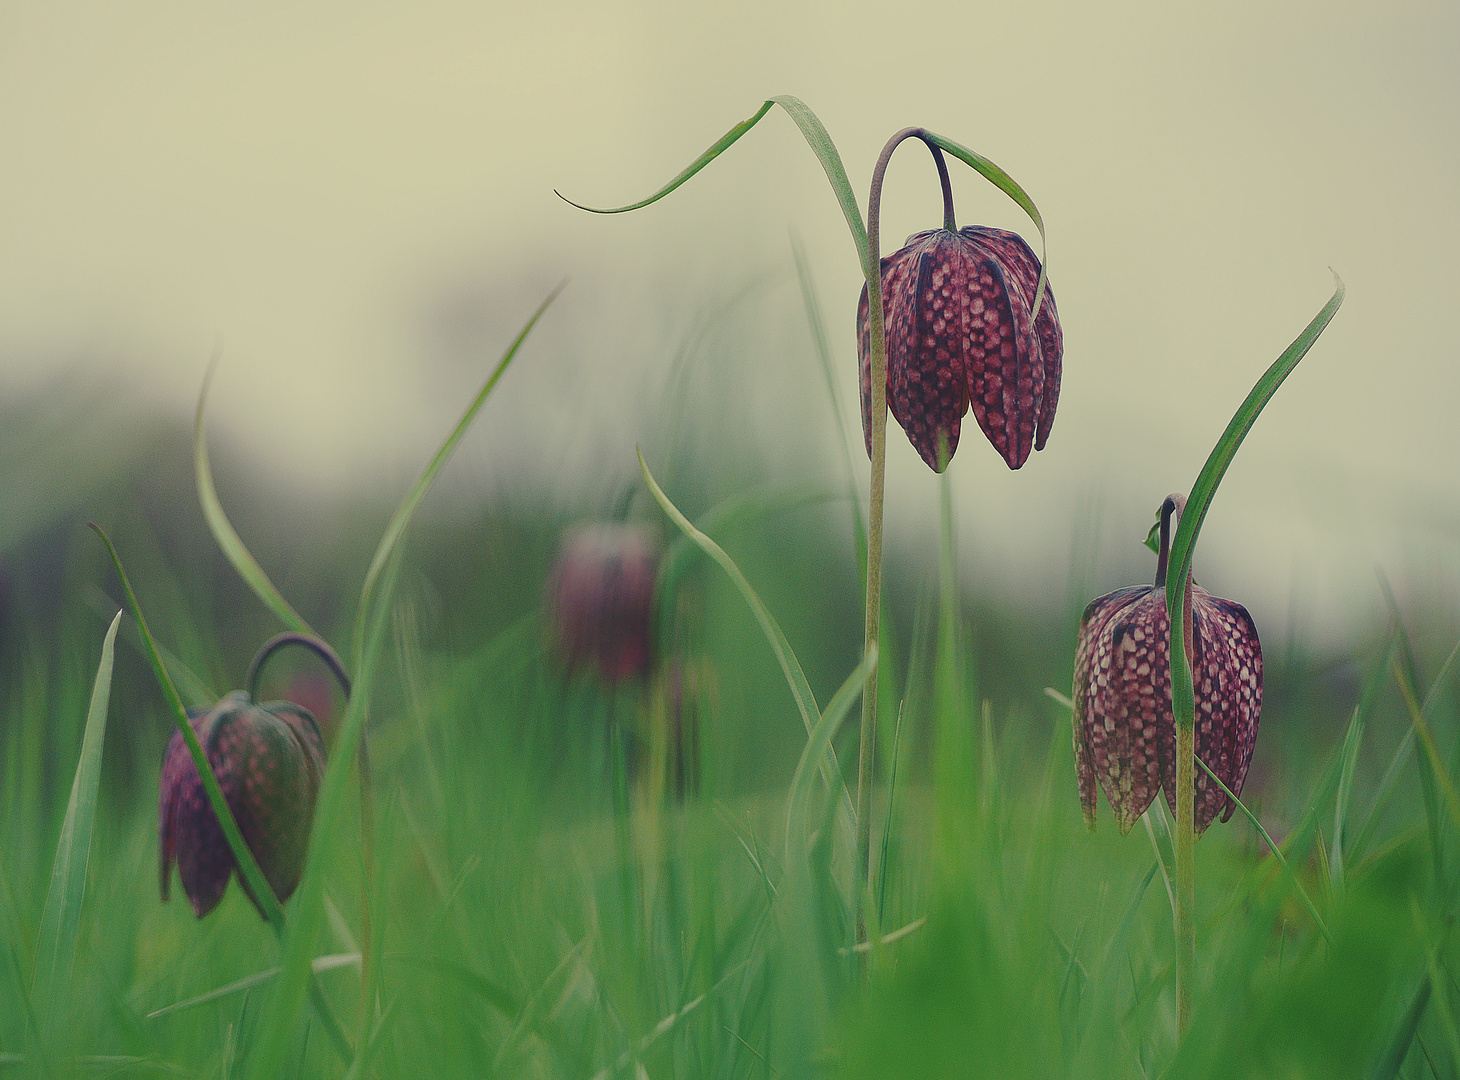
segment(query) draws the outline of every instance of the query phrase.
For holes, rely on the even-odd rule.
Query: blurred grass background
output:
[[[921,4],[898,15],[816,3],[511,10],[438,3],[359,14],[267,4],[248,13],[63,4],[0,9],[0,702],[0,1074],[246,1076],[270,999],[268,980],[153,1016],[275,966],[280,950],[236,888],[207,921],[157,899],[156,774],[172,726],[127,621],[121,629],[76,973],[60,1005],[29,1000],[35,945],[103,632],[121,596],[87,519],[102,523],[119,545],[156,632],[207,698],[237,687],[256,646],[278,628],[219,554],[196,507],[187,420],[208,354],[222,340],[209,429],[217,487],[239,531],[292,604],[342,646],[376,536],[503,339],[562,273],[572,277],[415,523],[370,728],[378,766],[378,995],[363,1007],[358,968],[362,867],[355,813],[327,849],[326,994],[377,1076],[1460,1076],[1451,924],[1458,857],[1440,775],[1410,755],[1358,866],[1336,875],[1333,757],[1377,667],[1344,819],[1354,835],[1411,726],[1384,668],[1393,619],[1377,579],[1393,584],[1422,700],[1460,634],[1452,335],[1441,317],[1456,290],[1454,5],[1242,4],[1180,11],[1152,0],[1117,8]],[[565,528],[619,511],[672,533],[639,486],[633,445],[692,519],[745,495],[767,511],[716,533],[778,617],[824,703],[857,661],[862,614],[842,451],[862,470],[850,325],[858,272],[821,174],[787,123],[767,123],[681,194],[626,220],[581,216],[550,193],[610,203],[647,193],[769,93],[796,92],[826,120],[859,189],[890,131],[921,122],[990,155],[1027,186],[1050,224],[1050,269],[1069,344],[1060,414],[1048,449],[1009,475],[970,428],[954,465],[964,671],[937,670],[937,485],[896,436],[890,448],[887,654],[905,709],[902,737],[886,729],[877,828],[891,820],[879,930],[916,928],[872,956],[865,990],[851,956],[845,874],[826,845],[784,864],[785,793],[805,737],[778,669],[737,593],[703,560],[682,580],[677,644],[703,671],[704,790],[683,805],[650,798],[642,743],[614,754],[607,718],[642,736],[647,693],[568,679],[546,647],[541,587]],[[1197,579],[1253,610],[1266,654],[1265,714],[1244,796],[1278,840],[1305,841],[1297,872],[1334,932],[1326,945],[1245,820],[1214,827],[1198,846],[1202,992],[1187,1048],[1175,1055],[1168,904],[1148,838],[1082,833],[1064,710],[1043,689],[1068,690],[1077,616],[1089,598],[1152,573],[1140,540],[1161,497],[1188,484],[1239,396],[1318,304],[1330,262],[1350,284],[1349,304],[1243,449],[1203,536]],[[823,290],[842,425],[827,403],[792,266],[789,224]],[[897,160],[883,213],[889,248],[938,209],[926,163]],[[307,663],[280,659],[268,679],[338,720],[339,707]],[[956,175],[959,220],[1023,228],[1016,210]],[[315,1023],[299,1016],[295,1075],[344,1074]],[[1446,761],[1457,744],[1456,696],[1442,680],[1428,715]]]
[[[1448,918],[1454,890],[1454,826],[1426,799],[1421,766],[1410,758],[1371,849],[1341,885],[1331,872],[1333,762],[1367,676],[1385,660],[1390,616],[1381,604],[1346,628],[1342,649],[1260,621],[1267,663],[1263,721],[1245,797],[1280,843],[1312,811],[1320,834],[1296,865],[1335,933],[1327,946],[1244,820],[1214,827],[1198,848],[1201,990],[1193,1034],[1175,1056],[1169,905],[1148,838],[1116,836],[1107,813],[1093,838],[1080,825],[1066,711],[1043,688],[1068,693],[1077,613],[1094,593],[1151,574],[1142,520],[1130,524],[1127,553],[1104,551],[1098,524],[1073,525],[1070,560],[1047,573],[1059,600],[1037,604],[975,572],[963,576],[958,672],[938,667],[934,519],[923,551],[906,544],[889,557],[890,673],[903,711],[885,709],[876,842],[890,820],[876,925],[905,935],[875,952],[864,992],[828,816],[805,865],[784,862],[784,796],[805,739],[786,686],[745,604],[709,560],[696,560],[680,582],[672,647],[697,666],[704,774],[700,794],[682,803],[652,794],[647,733],[654,686],[569,678],[549,646],[541,595],[561,534],[572,524],[627,512],[673,536],[641,488],[580,478],[562,491],[473,492],[460,468],[448,470],[413,532],[371,721],[379,839],[371,917],[382,967],[367,1014],[358,979],[362,870],[356,811],[328,849],[323,984],[352,1038],[365,1038],[375,1075],[704,1076],[1096,1076],[1374,1075],[1421,987],[1437,985],[1393,1076],[1452,1075]],[[5,476],[18,508],[3,555],[0,902],[7,966],[0,979],[0,1069],[38,1069],[25,986],[81,735],[98,642],[120,592],[85,519],[103,521],[120,547],[160,641],[196,676],[203,701],[240,685],[249,655],[278,628],[220,555],[195,504],[188,433],[166,417],[120,419],[94,398],[58,387],[10,406]],[[271,991],[267,980],[194,1001],[270,969],[278,949],[237,887],[208,920],[157,899],[156,776],[171,724],[129,624],[121,635],[78,963],[49,1068],[62,1074],[245,1075]],[[696,520],[731,499],[753,509],[715,532],[776,614],[823,703],[858,658],[862,615],[842,464],[810,453],[763,457],[740,438],[746,380],[801,394],[809,428],[835,421],[806,339],[790,332],[768,351],[754,296],[718,312],[669,354],[644,452],[677,503]],[[346,640],[360,578],[392,505],[352,494],[302,500],[255,468],[229,439],[211,448],[221,496],[241,534],[293,603],[334,642]],[[1382,667],[1345,818],[1352,838],[1410,721]],[[1405,616],[1423,697],[1453,644],[1454,604],[1438,591]],[[279,660],[264,692],[304,694],[330,726],[340,709],[302,661]],[[297,1075],[343,1074],[319,1029],[302,1016],[295,1044]],[[1441,748],[1458,746],[1453,694],[1441,687],[1430,714]],[[953,468],[989,449],[972,432]],[[850,723],[837,742],[843,763],[856,760]],[[611,718],[629,734],[626,748],[610,740]],[[895,743],[899,786],[886,788]],[[959,524],[979,511],[959,500]]]

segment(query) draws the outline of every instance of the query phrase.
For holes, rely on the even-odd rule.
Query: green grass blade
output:
[[[273,930],[283,941],[286,937],[284,912],[241,833],[206,756],[188,719],[185,709],[160,657],[126,572],[110,539],[97,524],[89,523],[108,550],[144,645],[149,661],[193,761],[211,806],[233,854],[237,868],[249,885]],[[345,1062],[352,1060],[353,1054],[343,1033],[316,984],[310,979],[309,986],[315,1009],[334,1046]]]
[[[775,102],[769,100],[764,102],[754,115],[734,126],[689,165],[664,186],[646,198],[622,206],[610,208],[597,208],[574,202],[555,190],[555,194],[574,207],[596,214],[618,214],[643,208],[663,198],[685,183],[732,145],[770,111]]]
[[[737,124],[662,188],[644,199],[615,208],[594,208],[574,202],[555,192],[572,206],[595,213],[612,214],[636,210],[652,204],[681,186],[737,141],[767,114],[773,105],[780,105],[791,117],[822,165],[851,231],[864,274],[870,273],[866,228],[842,161],[828,133],[813,112],[795,96],[783,95],[766,100],[753,116]]]
[[[1403,701],[1410,715],[1418,741],[1425,751],[1425,759],[1433,772],[1433,780],[1449,811],[1455,827],[1460,829],[1460,796],[1452,781],[1445,763],[1438,750],[1427,722],[1418,703],[1411,680],[1397,658],[1393,666]],[[1439,820],[1430,823],[1440,836],[1444,831]]]
[[[867,555],[867,539],[866,526],[861,513],[856,471],[846,437],[847,427],[837,392],[834,364],[819,297],[813,283],[804,250],[799,241],[793,241],[793,253],[804,306],[815,352],[819,360],[836,426],[836,432],[841,449],[859,568],[865,581]]]
[[[778,662],[803,720],[808,738],[815,732],[821,714],[801,665],[779,625],[729,555],[713,540],[694,526],[668,498],[650,472],[640,450],[638,456],[641,472],[652,494],[663,510],[686,535],[721,567],[734,583],[754,615]],[[823,776],[831,791],[841,784],[841,771],[833,748],[829,744],[821,762]],[[854,815],[849,794],[844,791],[844,808],[848,814]]]
[[[210,385],[217,368],[218,358],[216,354],[206,373],[195,414],[194,437],[194,468],[197,491],[204,517],[211,532],[225,556],[266,607],[290,629],[313,636],[319,636],[288,603],[246,547],[229,520],[218,497],[211,472],[205,431],[205,408]]]
[[[81,750],[58,843],[38,935],[32,996],[42,1011],[42,1024],[55,1020],[54,1010],[66,993],[72,974],[93,834],[113,668],[115,640],[122,614],[118,609],[106,633],[90,700]]]
[[[1203,523],[1219,485],[1240,446],[1268,402],[1321,335],[1344,301],[1345,286],[1335,273],[1336,288],[1328,302],[1255,384],[1218,440],[1191,489],[1173,541],[1166,590],[1170,627],[1171,678],[1173,710],[1177,727],[1191,728],[1194,724],[1194,692],[1183,628],[1185,594],[1195,545]]]
[[[150,1020],[196,1007],[266,983],[277,977],[283,969],[277,966],[253,974],[196,996],[161,1007],[146,1014],[146,1019]],[[348,966],[359,966],[361,959],[359,952],[326,955],[316,958],[311,965],[313,971],[317,974]]]
[[[1150,884],[1161,867],[1160,860],[1153,863],[1134,890],[1113,933],[1108,940],[1102,953],[1101,972],[1108,972],[1112,970],[1112,966],[1138,914],[1144,896]]]
[[[1428,1006],[1431,994],[1431,981],[1427,974],[1422,977],[1389,1042],[1369,1073],[1368,1080],[1395,1080],[1412,1045],[1420,1023]]]
[[[988,159],[952,140],[931,132],[925,132],[923,137],[974,169],[1007,195],[1029,216],[1037,228],[1041,239],[1041,268],[1032,309],[1034,316],[1038,314],[1047,285],[1047,241],[1042,216],[1033,201],[1019,184],[1003,170]]]
[[[729,497],[700,516],[695,526],[703,533],[736,529],[772,515],[832,501],[835,497],[806,484],[781,489],[768,487],[755,489]],[[669,642],[674,623],[680,582],[686,572],[697,563],[701,550],[690,536],[681,534],[668,545],[660,561],[657,623],[661,641]]]
[[[1349,726],[1341,752],[1341,764],[1339,782],[1335,798],[1332,852],[1330,863],[1330,883],[1335,896],[1341,896],[1345,886],[1345,828],[1358,754],[1364,731],[1364,725],[1356,714]]]
[[[1345,859],[1349,865],[1357,865],[1365,854],[1396,792],[1399,776],[1412,750],[1414,737],[1412,727],[1407,732],[1392,758],[1379,784],[1372,807],[1361,828],[1351,841],[1345,845]],[[1372,714],[1380,692],[1387,682],[1390,668],[1398,643],[1397,636],[1392,634],[1379,661],[1366,678],[1356,710],[1362,712],[1366,719]]]
[[[863,690],[866,680],[876,663],[875,645],[833,696],[807,741],[794,772],[788,799],[786,834],[786,860],[788,868],[798,855],[804,855],[808,848],[808,828],[810,805],[813,789],[815,764],[823,760],[840,725]]]
[[[296,1036],[298,1014],[306,992],[318,992],[310,976],[310,965],[324,919],[324,874],[320,859],[345,810],[348,783],[354,768],[368,710],[401,560],[401,548],[396,545],[379,577],[377,602],[373,606],[355,683],[322,782],[308,848],[306,868],[296,894],[296,918],[285,939],[283,971],[262,1023],[263,1036],[250,1059],[250,1076],[270,1080],[280,1075]],[[347,1044],[344,1061],[354,1060]]]
[[[1174,841],[1172,823],[1167,813],[1164,801],[1156,798],[1140,819],[1145,827],[1160,869],[1174,918],[1176,909]]]
[[[1331,942],[1332,936],[1316,907],[1277,845],[1255,814],[1229,789],[1224,781],[1197,755],[1194,761],[1219,787],[1257,830],[1272,854],[1290,878],[1301,899],[1324,938]],[[1347,762],[1351,746],[1356,746],[1358,741],[1354,734],[1363,731],[1356,718],[1351,724],[1340,761]],[[1336,841],[1334,847],[1335,857],[1339,847]],[[1341,770],[1349,766],[1341,764]]]
[[[877,268],[871,265],[866,228],[858,204],[839,154],[826,130],[814,113],[799,98],[782,94],[771,99],[788,113],[797,125],[807,143],[816,155],[832,187],[853,238],[865,276],[869,278],[877,274]]]
[[[380,540],[364,579],[356,624],[354,659],[359,670],[364,631],[370,616],[372,595],[383,569],[395,550],[422,500],[441,470],[454,452],[492,391],[541,317],[566,286],[566,280],[552,290],[524,325],[470,404],[397,509]]]

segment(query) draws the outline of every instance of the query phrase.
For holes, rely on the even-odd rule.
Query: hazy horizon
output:
[[[1011,475],[970,424],[951,468],[965,559],[1008,588],[1064,588],[1072,525],[1098,504],[1103,589],[1166,492],[1187,487],[1245,390],[1328,299],[1332,267],[1348,285],[1346,306],[1255,429],[1224,484],[1197,554],[1213,588],[1268,613],[1300,607],[1318,635],[1345,614],[1377,605],[1376,565],[1416,596],[1454,595],[1460,491],[1445,475],[1460,446],[1449,411],[1459,388],[1448,333],[1425,314],[1456,293],[1459,12],[1451,5],[1236,5],[1183,12],[1152,2],[1115,11],[1063,4],[925,7],[885,23],[876,8],[823,4],[561,6],[549,14],[438,3],[344,17],[277,4],[243,11],[56,5],[0,11],[0,397],[33,392],[76,363],[122,391],[118,407],[189,413],[214,346],[224,352],[209,411],[215,435],[275,480],[303,490],[401,488],[530,312],[557,280],[570,280],[464,445],[458,480],[576,492],[604,477],[632,478],[634,443],[652,438],[674,357],[708,325],[701,364],[745,365],[700,382],[738,396],[773,475],[841,460],[801,310],[790,237],[804,243],[831,334],[843,411],[856,422],[852,317],[860,278],[844,223],[815,160],[779,111],[664,204],[619,218],[584,215],[552,194],[608,205],[647,195],[772,93],[800,95],[826,122],[864,204],[870,164],[888,134],[918,122],[997,160],[1033,195],[1048,226],[1050,275],[1067,338],[1064,388],[1049,447]],[[932,550],[937,483],[898,436],[889,459],[892,550]],[[937,186],[926,154],[910,145],[894,161],[884,199],[883,253],[938,219]],[[959,220],[1033,231],[1016,207],[965,168],[954,168]],[[846,430],[861,474],[860,432]]]

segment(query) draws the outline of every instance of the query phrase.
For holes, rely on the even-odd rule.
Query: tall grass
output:
[[[774,494],[741,503],[684,475],[664,492],[732,564],[797,659],[808,700],[798,704],[745,592],[697,546],[676,554],[685,657],[716,676],[699,684],[699,790],[676,800],[652,750],[657,687],[645,682],[610,688],[559,669],[533,598],[556,520],[526,515],[501,561],[533,568],[514,611],[432,634],[433,611],[490,584],[447,576],[473,535],[432,533],[392,549],[403,570],[393,597],[385,574],[357,659],[370,670],[374,873],[364,873],[360,784],[348,770],[313,845],[309,885],[285,908],[290,927],[317,924],[311,937],[275,939],[236,887],[206,920],[158,899],[155,772],[136,782],[113,762],[159,754],[171,722],[125,628],[116,637],[116,680],[104,742],[95,725],[110,639],[101,620],[80,617],[7,648],[0,764],[0,1074],[169,1076],[888,1077],[1451,1077],[1460,1066],[1452,928],[1460,873],[1455,792],[1460,761],[1447,641],[1386,611],[1363,655],[1341,662],[1363,672],[1362,692],[1334,707],[1313,670],[1270,664],[1275,683],[1256,752],[1264,777],[1246,796],[1284,853],[1285,869],[1244,819],[1213,827],[1195,848],[1197,966],[1190,1029],[1178,1042],[1172,921],[1172,825],[1158,799],[1147,831],[1085,833],[1076,798],[1067,706],[1069,628],[963,597],[951,568],[957,506],[945,487],[940,564],[911,595],[890,591],[881,658],[885,698],[870,821],[881,873],[866,897],[841,834],[855,737],[831,734],[860,687],[857,558],[845,506]],[[149,569],[137,590],[154,634],[203,689],[242,667],[180,570],[177,593]],[[290,973],[312,975],[350,1039],[351,1062],[342,1062],[304,998],[284,992]],[[167,561],[134,530],[121,549],[149,566]],[[104,577],[95,561],[66,596],[77,607]],[[76,825],[90,785],[96,802],[90,842]],[[857,944],[857,908],[867,911],[868,941]]]

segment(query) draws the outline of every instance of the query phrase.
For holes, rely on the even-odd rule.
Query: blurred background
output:
[[[560,524],[608,513],[636,481],[636,443],[693,510],[758,483],[804,483],[844,492],[844,443],[864,486],[852,323],[860,272],[826,180],[789,119],[778,111],[686,188],[636,215],[593,217],[554,197],[613,206],[648,194],[771,94],[795,93],[820,113],[863,200],[874,156],[894,129],[921,123],[992,157],[1027,188],[1047,220],[1049,269],[1067,340],[1061,405],[1048,448],[1012,475],[971,426],[951,467],[967,595],[1071,636],[1081,600],[1150,575],[1152,559],[1139,545],[1164,494],[1187,487],[1246,389],[1328,299],[1335,269],[1349,286],[1345,308],[1253,432],[1214,505],[1197,558],[1198,580],[1251,608],[1268,646],[1348,650],[1385,617],[1375,568],[1433,625],[1451,625],[1460,512],[1454,336],[1440,317],[1457,293],[1460,9],[1449,3],[1009,4],[878,6],[796,2],[690,5],[647,1],[621,4],[371,6],[3,5],[0,23],[0,585],[31,608],[57,593],[82,520],[108,515],[189,592],[187,558],[211,565],[189,472],[188,424],[210,353],[222,350],[208,415],[219,488],[244,537],[298,605],[324,624],[355,587],[380,523],[533,308],[559,279],[569,280],[430,499],[428,535],[479,560],[442,566],[452,603],[525,609],[536,595]],[[889,441],[891,584],[915,589],[934,565],[937,483],[900,436]],[[926,154],[912,146],[893,160],[884,202],[884,250],[939,220],[938,188]],[[819,517],[786,517],[787,542],[834,534],[843,556],[816,584],[855,640],[858,599],[844,504]],[[812,347],[791,250],[800,242],[826,312],[844,423],[839,430]],[[960,165],[954,173],[959,220],[1033,231],[1015,206]],[[268,620],[220,585],[208,616],[266,630]],[[517,520],[534,541],[491,546]]]

